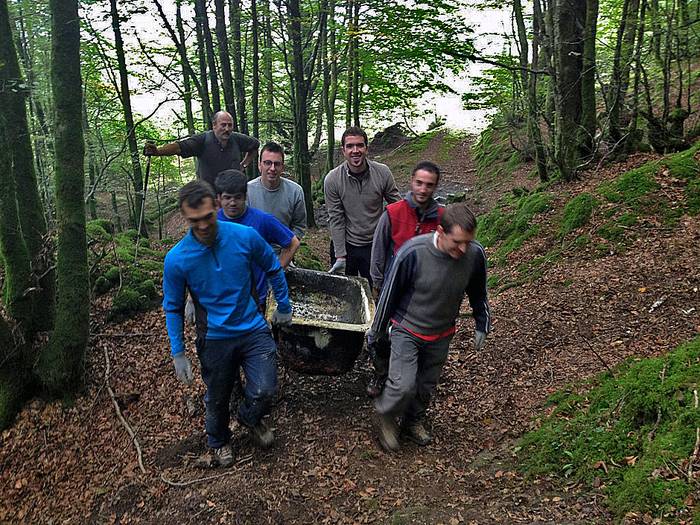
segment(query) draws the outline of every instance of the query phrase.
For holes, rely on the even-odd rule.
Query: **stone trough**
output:
[[[286,271],[286,276],[293,308],[293,318],[291,327],[273,328],[280,356],[286,367],[301,373],[316,375],[338,375],[350,371],[363,346],[365,333],[370,328],[375,310],[368,281],[364,278],[333,275],[324,272],[295,268]],[[276,306],[272,297],[268,302],[267,315],[269,320]]]

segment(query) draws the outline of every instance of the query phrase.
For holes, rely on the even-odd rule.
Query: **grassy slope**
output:
[[[552,475],[566,480],[602,486],[611,510],[620,518],[633,511],[648,512],[658,518],[679,519],[693,499],[686,499],[696,485],[692,467],[700,426],[700,410],[697,406],[697,386],[700,381],[700,339],[695,339],[663,357],[625,362],[612,374],[608,372],[585,383],[558,393],[550,398],[551,414],[541,420],[539,429],[525,436],[519,448],[524,471],[533,475]],[[487,247],[492,267],[490,282],[492,291],[497,293],[526,283],[536,283],[546,270],[562,263],[562,258],[597,258],[620,254],[637,246],[635,242],[654,229],[672,231],[682,218],[700,214],[700,142],[690,150],[644,162],[640,166],[582,185],[569,195],[570,188],[556,185],[540,185],[532,191],[515,190],[501,199],[493,210],[480,218],[479,238]]]

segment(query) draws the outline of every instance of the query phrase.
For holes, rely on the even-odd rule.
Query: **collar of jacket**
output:
[[[439,205],[435,200],[431,197],[427,204],[424,212],[422,216],[424,220],[437,218]],[[418,204],[414,201],[412,192],[410,191],[406,193],[404,198],[408,203],[411,208],[415,209],[419,208]]]

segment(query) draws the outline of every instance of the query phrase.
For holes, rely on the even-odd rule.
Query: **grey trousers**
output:
[[[376,412],[397,417],[402,415],[404,424],[423,419],[447,357],[452,335],[434,342],[427,342],[411,334],[400,326],[394,325],[391,332],[391,349],[388,378],[381,395],[374,401]]]

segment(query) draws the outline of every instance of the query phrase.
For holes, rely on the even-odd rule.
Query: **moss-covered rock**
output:
[[[114,297],[110,313],[110,317],[127,317],[132,314],[139,312],[148,302],[148,298],[136,290],[130,287],[123,287]]]
[[[589,222],[594,208],[599,204],[593,195],[589,193],[583,193],[571,199],[565,206],[562,219],[559,230],[559,236],[562,237],[574,230],[581,227]]]

